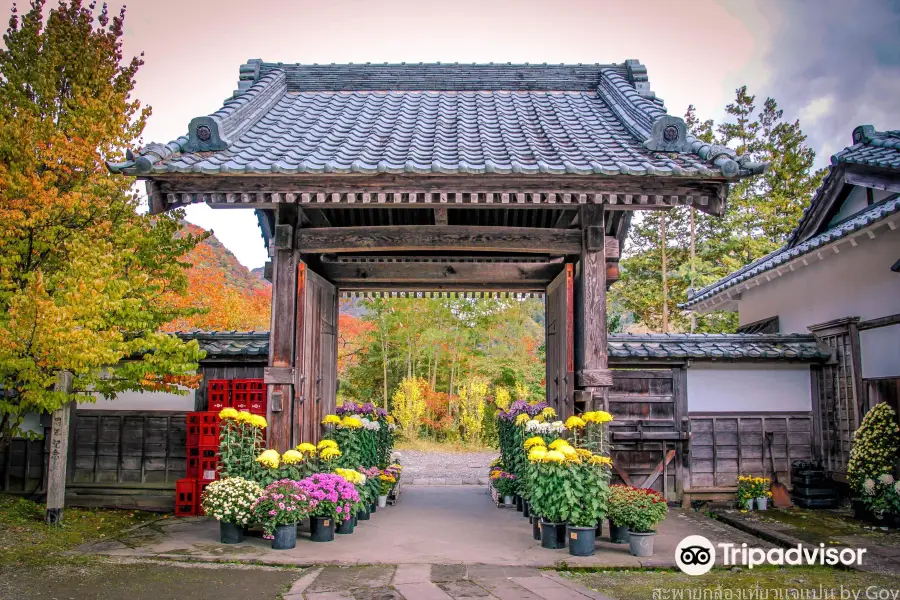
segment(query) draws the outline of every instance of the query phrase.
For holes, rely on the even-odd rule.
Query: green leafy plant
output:
[[[511,496],[515,494],[518,487],[517,484],[517,478],[515,475],[498,469],[499,470],[492,470],[490,477],[493,486],[497,491],[500,496]]]
[[[220,422],[219,445],[219,469],[222,477],[235,477],[252,478],[257,466],[256,459],[260,451],[264,446],[264,430],[266,422],[264,417],[226,407],[219,414]]]

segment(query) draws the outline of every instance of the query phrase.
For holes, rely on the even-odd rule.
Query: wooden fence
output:
[[[811,460],[813,456],[813,430],[812,415],[807,412],[793,413],[734,413],[690,414],[690,488],[712,488],[736,486],[738,475],[772,476],[767,442],[765,433],[772,432],[772,448],[775,466],[780,481],[789,485],[790,463],[795,460]]]

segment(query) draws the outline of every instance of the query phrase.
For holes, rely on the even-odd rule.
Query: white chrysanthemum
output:
[[[899,480],[894,483],[894,489],[897,494],[900,494],[900,480]]]
[[[879,476],[879,482],[885,485],[892,485],[894,482],[894,478],[890,473],[886,473]]]
[[[874,495],[876,484],[874,480],[867,478],[864,483],[864,488],[867,494]]]

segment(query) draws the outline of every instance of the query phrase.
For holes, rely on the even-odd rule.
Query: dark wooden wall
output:
[[[0,455],[0,491],[21,494],[43,493],[45,473],[47,461],[44,440],[14,439],[7,450]]]
[[[773,432],[772,447],[775,465],[780,481],[789,486],[790,465],[793,460],[812,460],[814,455],[813,415],[809,412],[785,413],[707,413],[690,415],[690,485],[691,489],[737,486],[737,475],[772,476],[765,432]]]

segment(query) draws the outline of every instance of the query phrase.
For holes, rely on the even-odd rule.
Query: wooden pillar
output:
[[[268,387],[269,400],[267,411],[268,426],[267,431],[268,446],[282,453],[291,447],[294,372],[295,356],[298,255],[293,247],[298,218],[297,206],[281,204],[278,208],[274,235],[273,278],[269,365],[265,372],[265,381]]]
[[[45,519],[48,525],[59,525],[62,521],[65,498],[66,476],[68,457],[68,446],[71,414],[73,407],[73,402],[66,402],[62,407],[54,411],[52,415],[48,478],[47,483],[47,507]],[[54,391],[64,393],[68,395],[72,393],[73,373],[62,371],[58,376]]]
[[[576,327],[580,326],[582,330],[580,352],[576,353],[580,360],[576,367],[576,384],[585,392],[586,410],[608,409],[608,389],[612,384],[612,376],[608,366],[607,343],[606,284],[605,227],[603,205],[591,205],[581,206],[582,245],[580,277],[581,286],[580,303],[575,308]]]

